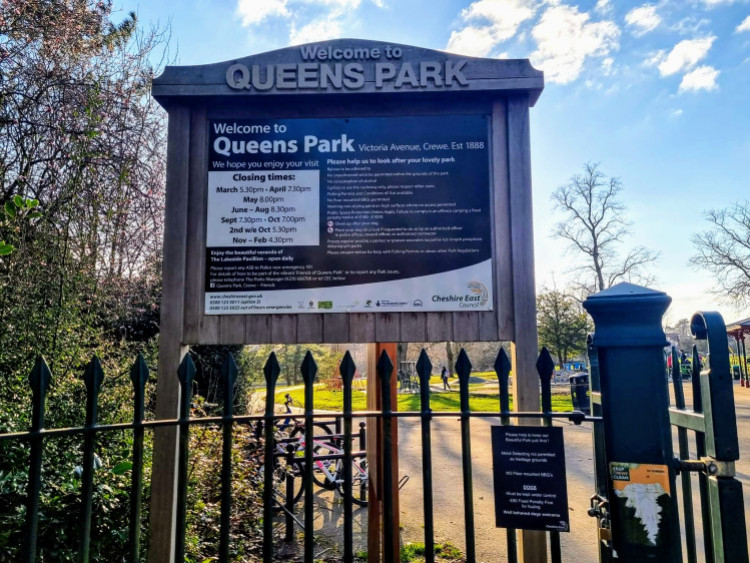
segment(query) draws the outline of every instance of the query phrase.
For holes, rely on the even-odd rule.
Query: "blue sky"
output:
[[[633,225],[628,244],[643,245],[662,254],[653,271],[658,281],[653,286],[668,293],[674,300],[667,319],[673,323],[699,309],[718,309],[728,322],[750,314],[712,298],[710,274],[692,270],[687,263],[694,251],[690,235],[709,226],[701,212],[750,198],[748,171],[750,157],[750,0],[664,0],[651,2],[544,0],[219,0],[143,1],[137,4],[120,1],[119,9],[137,12],[142,23],[171,24],[175,64],[188,65],[216,62],[307,42],[342,37],[361,38],[408,44],[476,56],[530,58],[533,65],[545,72],[546,89],[531,113],[537,287],[565,287],[576,257],[565,253],[565,244],[550,237],[556,218],[550,199],[551,192],[581,170],[585,162],[599,162],[602,171],[623,181],[622,197]]]

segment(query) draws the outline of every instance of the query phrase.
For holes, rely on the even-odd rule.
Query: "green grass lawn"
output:
[[[469,383],[469,388],[474,387],[496,382],[497,381],[496,377],[494,380],[487,377],[483,378],[487,381],[480,383]],[[442,379],[439,375],[437,376],[432,376],[430,379],[430,385],[442,386]],[[458,389],[459,382],[458,378],[454,377],[449,379],[448,383],[454,388]],[[472,373],[472,377],[480,377],[473,374]]]
[[[343,410],[343,392],[328,390],[322,387],[315,387],[314,394],[314,404],[316,409],[336,411]],[[470,394],[469,406],[472,411],[481,412],[499,411],[499,393],[480,393],[476,392]],[[431,394],[431,409],[437,411],[460,411],[459,391],[451,391]],[[419,411],[421,406],[419,394],[398,394],[398,411]],[[552,395],[552,410],[558,412],[573,410],[570,395],[564,395]],[[304,389],[294,389],[290,391],[283,390],[276,394],[276,403],[284,404],[284,396],[288,391],[292,396],[296,405],[304,405]],[[352,393],[353,411],[367,410],[366,393],[354,389]],[[513,408],[512,395],[510,403]]]

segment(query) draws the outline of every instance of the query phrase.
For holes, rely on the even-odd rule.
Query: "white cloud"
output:
[[[658,66],[661,76],[667,76],[689,70],[696,66],[707,54],[716,38],[714,35],[707,37],[680,41],[668,54],[664,55],[664,51],[660,51],[657,55],[658,59],[653,58],[649,61],[658,62]]]
[[[656,6],[649,4],[645,4],[631,10],[626,14],[625,19],[627,25],[633,28],[633,34],[637,36],[641,36],[658,27],[662,20],[656,11]]]
[[[548,8],[532,31],[532,35],[537,43],[537,50],[530,55],[533,64],[544,70],[546,79],[551,82],[568,83],[576,79],[581,73],[587,58],[592,57],[606,58],[612,51],[619,48],[620,30],[613,21],[591,22],[589,14],[580,12],[576,6],[559,5]]]
[[[694,16],[687,16],[679,21],[678,23],[670,27],[670,29],[682,35],[697,35],[706,27],[710,26],[710,20],[703,18],[698,18]]]
[[[679,87],[680,92],[705,90],[712,91],[719,89],[716,80],[721,72],[710,66],[701,66],[686,74],[685,74]]]
[[[301,44],[319,41],[323,41],[341,36],[341,23],[337,18],[315,20],[306,24],[299,28],[293,22],[290,33],[290,44]]]
[[[256,24],[270,17],[288,17],[290,14],[287,8],[287,0],[238,0],[236,12],[242,17],[242,26],[247,26]]]
[[[599,13],[603,14],[607,14],[611,12],[613,8],[612,7],[611,0],[598,0],[596,4],[594,9]]]
[[[462,18],[466,21],[486,20],[491,26],[493,32],[500,42],[514,36],[519,26],[534,15],[538,4],[532,0],[478,0],[462,11]]]
[[[612,57],[608,57],[602,60],[602,69],[605,75],[609,76],[613,74],[613,70],[614,60]]]
[[[356,17],[356,12],[363,0],[237,0],[236,12],[241,17],[242,25],[247,27],[256,26],[270,19],[281,19],[288,26],[290,43],[302,43],[329,39],[341,36],[344,25]],[[386,0],[369,0],[372,4],[379,8],[385,8]]]
[[[644,62],[644,66],[649,67],[656,67],[665,59],[666,55],[666,50],[659,50],[652,53]]]
[[[727,5],[729,5],[734,3],[738,0],[702,0],[703,4],[710,8],[726,4]]]
[[[678,118],[682,116],[684,112],[683,111],[681,108],[679,108],[670,112],[670,117],[674,118]]]
[[[476,56],[487,56],[496,45],[515,36],[521,24],[533,17],[538,7],[538,0],[476,0],[461,12],[461,18],[467,24],[463,28],[452,32],[445,50]]]
[[[452,32],[447,45],[446,50],[452,52],[472,56],[488,56],[497,42],[490,27],[478,27],[470,26],[457,31]]]
[[[750,15],[749,15],[737,26],[736,31],[736,32],[740,33],[738,32],[750,31]]]

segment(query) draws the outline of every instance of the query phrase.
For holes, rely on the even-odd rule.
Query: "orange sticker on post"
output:
[[[628,535],[632,541],[638,538],[637,543],[654,546],[658,545],[659,530],[662,519],[662,511],[668,506],[671,493],[669,471],[667,465],[627,463],[611,462],[610,467],[610,475],[615,496],[628,508],[634,510],[635,525]]]

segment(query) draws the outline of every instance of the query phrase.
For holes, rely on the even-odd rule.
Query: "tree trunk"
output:
[[[396,366],[397,374],[401,367],[402,363],[408,360],[409,343],[397,343],[397,351]]]
[[[446,342],[446,353],[448,365],[447,368],[450,376],[452,376],[454,372],[454,354],[452,344],[451,342]]]

